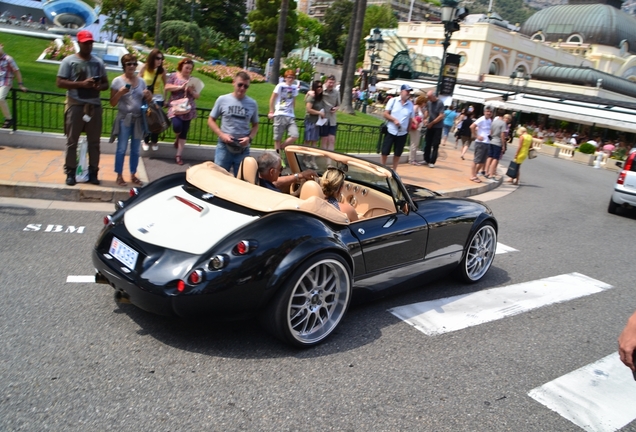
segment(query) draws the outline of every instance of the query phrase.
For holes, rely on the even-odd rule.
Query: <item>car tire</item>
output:
[[[314,346],[324,341],[336,328],[346,313],[350,301],[352,286],[351,270],[343,258],[335,253],[324,253],[311,257],[306,261],[289,277],[261,316],[261,321],[271,334],[285,342],[297,347],[305,348]]]
[[[458,267],[457,275],[459,279],[467,283],[476,283],[485,275],[491,266],[495,255],[497,244],[497,234],[494,225],[491,221],[485,221],[477,228],[468,241],[463,257]]]
[[[618,204],[616,204],[611,198],[608,207],[608,213],[613,214],[617,214]]]

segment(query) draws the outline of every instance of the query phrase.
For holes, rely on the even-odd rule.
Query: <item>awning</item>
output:
[[[516,95],[505,103],[507,110],[544,114],[552,118],[577,123],[589,125],[593,125],[626,132],[636,133],[636,110],[617,107],[596,105],[582,102],[537,96],[527,95]]]

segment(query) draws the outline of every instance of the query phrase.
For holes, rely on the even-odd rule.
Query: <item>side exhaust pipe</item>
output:
[[[130,298],[128,294],[121,290],[116,290],[114,296],[115,303],[116,302],[122,304],[130,304]]]
[[[101,284],[105,284],[109,285],[110,284],[109,282],[101,273],[97,272],[96,271],[95,278],[95,283]]]

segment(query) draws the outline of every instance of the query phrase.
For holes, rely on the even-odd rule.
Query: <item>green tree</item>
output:
[[[256,39],[250,48],[251,57],[255,59],[261,64],[265,63],[268,58],[274,57],[279,18],[279,11],[281,4],[281,0],[257,0],[256,9],[252,11],[248,14],[248,21],[252,30],[256,35]],[[298,40],[296,2],[291,0],[289,7],[289,11],[286,22],[282,52],[286,53],[292,50],[295,46]]]
[[[167,21],[162,23],[161,28],[161,39],[163,40],[166,47],[173,46],[182,48],[189,52],[188,49],[192,47],[196,47],[200,46],[201,38],[200,30],[197,24],[183,21]]]
[[[298,13],[298,22],[297,26],[299,35],[298,46],[302,49],[307,49],[318,44],[323,32],[323,25],[317,20],[308,16],[307,14],[302,13]]]
[[[349,33],[351,19],[353,12],[354,3],[349,0],[337,0],[325,11],[323,36],[321,40],[321,48],[333,55],[335,61],[343,62],[347,40]]]
[[[362,62],[364,59],[366,47],[366,40],[369,36],[373,28],[397,28],[398,24],[398,21],[389,4],[383,4],[381,5],[374,5],[368,6],[365,12],[365,16],[362,33],[362,38],[358,55],[358,61]]]

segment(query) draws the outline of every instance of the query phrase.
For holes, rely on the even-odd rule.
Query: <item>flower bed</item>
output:
[[[215,80],[227,83],[231,83],[237,72],[244,71],[242,68],[234,66],[225,66],[219,65],[211,66],[205,65],[197,69],[197,71]],[[266,81],[264,76],[250,71],[246,71],[250,77],[252,83],[262,83]]]

